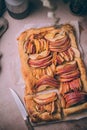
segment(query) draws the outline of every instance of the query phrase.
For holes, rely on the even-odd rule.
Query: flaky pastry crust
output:
[[[79,51],[76,39],[74,27],[69,24],[64,24],[66,25],[61,25],[60,27],[56,28],[52,26],[50,27],[39,28],[35,28],[29,29],[20,34],[21,35],[17,38],[18,42],[18,47],[20,56],[21,64],[21,69],[22,73],[25,83],[25,103],[30,117],[33,122],[47,121],[52,120],[57,120],[61,119],[62,115],[67,116],[71,114],[76,113],[85,109],[87,109],[87,103],[86,96],[83,96],[81,103],[78,104],[77,99],[72,102],[72,99],[70,103],[68,99],[66,99],[67,92],[68,93],[79,91],[77,92],[81,94],[81,92],[86,94],[87,90],[87,81],[86,70],[83,61],[82,62],[80,51]],[[44,112],[37,111],[36,107],[38,103],[37,103],[33,100],[34,94],[36,94],[45,90],[47,90],[51,89],[57,89],[59,92],[60,96],[57,100],[62,103],[59,106],[60,112],[57,110],[54,114],[47,112],[49,111],[44,110]],[[48,106],[50,106],[49,104],[48,102]],[[29,96],[32,95],[33,93],[33,96]],[[75,96],[77,95],[72,94]]]

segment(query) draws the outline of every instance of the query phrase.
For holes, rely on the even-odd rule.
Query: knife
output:
[[[13,89],[9,88],[14,99],[18,107],[23,118],[27,126],[28,130],[34,130],[34,129],[29,120],[28,114],[22,101],[18,95]]]

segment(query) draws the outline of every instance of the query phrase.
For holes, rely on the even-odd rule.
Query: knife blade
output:
[[[28,115],[28,114],[22,101],[16,91],[12,90],[14,89],[9,88],[14,99],[17,105],[22,116],[27,126],[28,130],[34,130],[34,129],[29,120]]]

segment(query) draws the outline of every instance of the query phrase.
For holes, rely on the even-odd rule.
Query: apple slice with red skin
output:
[[[78,69],[78,67],[76,70],[65,73],[60,75],[61,80],[62,78],[65,79],[75,77],[80,76],[80,71]]]
[[[36,48],[33,42],[33,41],[28,40],[28,41],[25,42],[24,45],[25,52],[28,54],[35,54],[36,52]]]
[[[69,57],[71,61],[72,61],[75,55],[71,47],[66,51],[68,51]]]
[[[65,60],[66,61],[72,61],[74,57],[75,54],[74,53],[72,49],[71,50],[71,46],[69,49],[63,52],[62,53],[63,57]]]
[[[60,81],[63,82],[68,82],[80,77],[80,71],[78,69],[76,70],[66,74],[62,74],[59,78]]]
[[[62,82],[69,82],[75,79],[80,78],[80,74],[78,70],[78,74],[76,71],[75,75],[73,74],[72,78],[70,75],[67,77],[63,78],[59,78],[59,81]]]
[[[44,46],[46,43],[45,44],[46,40],[41,38],[40,40],[39,38],[40,47],[41,51],[44,50]]]
[[[56,43],[51,44],[51,42],[49,46],[50,48],[54,48],[63,49],[65,47],[67,47],[70,42],[70,40],[68,38],[67,41],[64,43],[60,45],[57,43]]]
[[[79,103],[81,103],[85,101],[84,96],[83,98],[79,97],[80,98],[73,99],[69,101],[66,105],[66,109],[67,108],[71,106],[75,105]]]
[[[57,55],[56,58],[56,60],[59,65],[63,63],[64,61],[64,59],[59,55]]]
[[[58,66],[56,70],[58,75],[69,72],[73,70],[73,71],[76,70],[77,66],[77,65],[76,61],[72,61],[70,62],[60,66]]]
[[[60,82],[69,82],[80,77],[80,74],[79,76],[77,75],[76,77],[72,77],[68,79],[66,78],[62,79],[64,78],[60,79],[59,78]]]
[[[43,58],[34,60],[30,59],[29,60],[29,64],[32,65],[40,65],[47,62],[52,59],[52,56],[50,55],[47,57]]]
[[[71,92],[64,95],[64,96],[66,103],[66,108],[69,107],[70,107],[79,103],[86,102],[86,98],[87,94],[83,92],[75,91],[76,92]]]
[[[41,53],[37,54],[33,54],[29,55],[29,58],[33,60],[38,60],[48,57],[50,55],[50,51],[42,51]]]
[[[31,67],[35,67],[38,68],[39,67],[44,68],[52,64],[52,55],[47,55],[49,56],[38,59],[33,59],[35,60],[30,59],[29,58],[28,63]]]
[[[71,46],[69,43],[66,48],[66,46],[62,47],[64,48],[51,47],[50,46],[50,51],[55,52],[59,52],[60,53],[65,51],[69,49]]]
[[[52,60],[49,61],[42,64],[36,64],[34,63],[30,64],[29,63],[30,67],[39,68],[45,68],[51,65],[52,64]]]
[[[54,44],[49,46],[50,50],[53,51],[58,52],[62,52],[67,50],[71,47],[70,40],[69,40],[65,43],[63,44],[65,45],[58,46],[60,45],[56,45]]]
[[[73,81],[69,82],[70,89],[73,90],[77,90],[75,89],[80,90],[81,90],[81,82],[80,78],[76,78],[78,79],[74,79]]]
[[[81,95],[81,92],[77,91],[74,91],[70,92],[64,95],[64,97],[66,101],[67,102],[72,99],[74,98],[78,98],[81,97],[82,93]]]
[[[81,90],[81,82],[80,78],[77,78],[69,82],[62,82],[60,87],[63,87],[60,89],[60,93],[64,95],[66,93],[70,92],[71,90],[76,91],[77,90]]]
[[[32,54],[35,54],[36,52],[36,48],[34,44],[32,47]]]
[[[70,54],[69,50],[71,49],[69,47],[69,49],[63,52],[60,53],[61,57],[65,60],[63,61],[72,61],[74,57],[74,55]]]
[[[69,83],[68,82],[64,82],[63,84],[62,82],[60,87],[63,87],[59,90],[61,90],[60,93],[64,95],[66,93],[70,91]]]
[[[52,86],[56,88],[60,87],[59,86],[59,82],[57,80],[50,76],[46,75],[42,76],[44,77],[41,77],[40,81],[39,79],[35,86],[35,90],[36,89],[43,85],[47,85]]]
[[[61,53],[65,56],[63,56],[65,60],[66,61],[70,61],[69,54],[68,55],[68,50]]]
[[[57,98],[57,93],[55,92],[51,92],[53,93],[42,94],[38,95],[32,99],[35,101],[35,102],[41,105],[44,105],[54,101],[57,100],[58,96]]]
[[[69,37],[67,36],[65,36],[65,37],[54,42],[52,42],[48,43],[52,46],[59,46],[63,45],[68,41]]]

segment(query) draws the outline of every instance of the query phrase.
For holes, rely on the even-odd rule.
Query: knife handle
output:
[[[25,121],[25,122],[27,126],[28,130],[34,130],[34,129],[30,122],[28,116]]]

